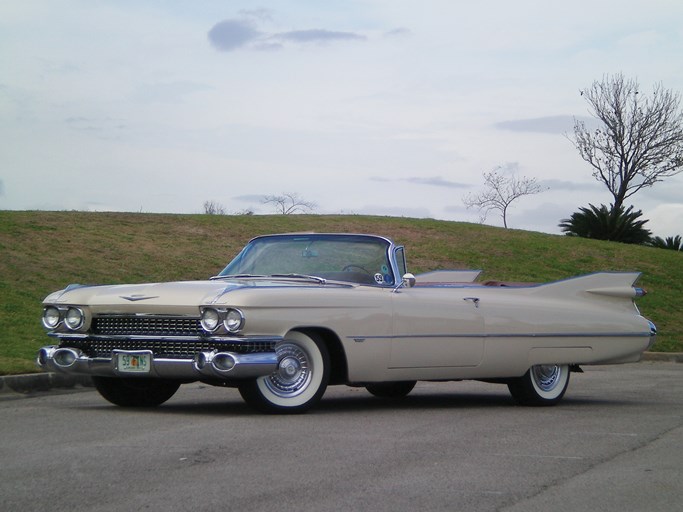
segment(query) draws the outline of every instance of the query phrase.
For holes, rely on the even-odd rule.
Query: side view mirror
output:
[[[411,273],[407,273],[402,276],[402,282],[404,287],[410,288],[414,287],[416,283],[416,279],[415,276]]]

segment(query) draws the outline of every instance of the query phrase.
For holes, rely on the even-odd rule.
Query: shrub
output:
[[[622,207],[616,209],[602,205],[598,208],[589,203],[589,207],[581,207],[578,212],[573,213],[569,219],[562,219],[559,226],[566,235],[587,238],[634,244],[647,244],[650,240],[651,231],[643,227],[649,220],[638,220],[642,215],[642,211],[633,211],[633,205],[626,210]]]
[[[664,239],[658,236],[651,238],[648,245],[654,247],[672,250],[679,251],[683,251],[683,240],[680,235],[674,236]]]

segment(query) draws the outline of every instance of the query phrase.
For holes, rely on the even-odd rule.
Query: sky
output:
[[[650,93],[656,84],[683,94],[683,3],[678,0],[577,0],[559,3],[535,0],[462,2],[455,0],[272,0],[268,1],[76,0],[4,0],[0,8],[0,209],[202,213],[207,200],[222,206],[227,213],[275,213],[262,197],[291,193],[315,204],[319,214],[368,214],[480,222],[479,212],[465,207],[463,197],[483,191],[483,173],[499,168],[520,177],[535,178],[545,191],[516,200],[508,213],[508,227],[559,234],[558,223],[582,206],[608,204],[613,200],[605,186],[598,183],[570,140],[575,119],[590,121],[588,105],[579,92],[605,76],[622,73]],[[683,173],[635,194],[629,203],[642,212],[654,234],[664,237],[683,234]],[[484,222],[502,227],[502,219],[493,211]]]

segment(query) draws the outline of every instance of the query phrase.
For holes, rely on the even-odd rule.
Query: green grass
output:
[[[637,270],[644,273],[639,283],[650,294],[637,302],[642,313],[656,323],[660,334],[653,350],[683,352],[683,254],[675,251],[453,222],[388,217],[299,215],[251,216],[166,215],[122,213],[52,212],[18,212],[0,211],[0,375],[36,371],[33,361],[37,348],[49,342],[40,324],[41,302],[46,295],[71,283],[94,284],[202,279],[217,274],[251,237],[264,233],[305,231],[377,233],[406,245],[409,268],[414,273],[437,269],[468,268],[484,269],[483,279],[543,282],[601,270]]]

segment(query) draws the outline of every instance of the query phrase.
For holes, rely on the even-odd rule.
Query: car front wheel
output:
[[[555,405],[562,399],[568,386],[570,370],[568,365],[534,365],[521,377],[513,379],[508,382],[508,387],[511,395],[519,405],[542,406]]]
[[[155,407],[165,402],[173,396],[180,386],[180,381],[146,378],[116,378],[93,376],[92,380],[97,390],[103,398],[112,403],[124,407]]]
[[[326,389],[329,380],[330,368],[330,360],[329,353],[322,339],[313,334],[309,335],[299,332],[290,332],[281,343],[277,344],[276,351],[279,362],[278,369],[270,375],[246,382],[239,386],[239,392],[247,404],[263,412],[274,413],[298,413],[306,411],[320,400]]]

